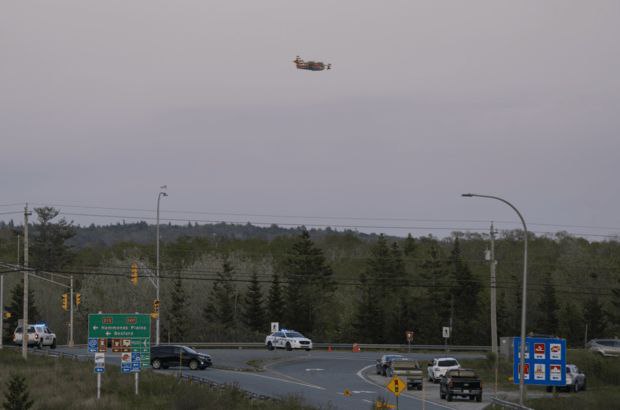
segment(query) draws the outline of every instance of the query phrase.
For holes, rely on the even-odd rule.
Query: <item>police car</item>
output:
[[[46,324],[34,324],[28,326],[27,337],[27,344],[31,346],[33,345],[41,348],[44,346],[49,346],[53,349],[56,348],[56,335],[48,328]],[[22,344],[22,327],[18,326],[15,331],[13,337],[13,342],[18,345]]]
[[[268,350],[273,350],[277,348],[284,348],[289,351],[296,349],[303,349],[309,352],[312,348],[312,341],[304,336],[300,333],[293,330],[282,329],[267,336],[265,340],[265,344]]]

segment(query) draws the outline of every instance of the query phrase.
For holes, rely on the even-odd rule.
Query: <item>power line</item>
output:
[[[305,219],[328,220],[378,221],[411,221],[416,222],[477,223],[488,223],[493,219],[496,223],[513,224],[520,224],[515,220],[498,220],[494,218],[486,219],[448,219],[426,218],[394,217],[362,217],[340,216],[315,216],[291,214],[290,215],[259,213],[244,213],[205,211],[173,210],[162,210],[161,213],[166,213],[192,215],[215,215],[228,216],[251,217],[286,218]],[[141,212],[155,212],[151,209],[139,208],[106,207],[82,205],[52,204],[38,203],[37,205],[69,208],[82,209],[96,209]],[[610,227],[587,225],[564,224],[533,222],[528,222],[528,226],[544,226],[574,228],[585,229],[616,230],[620,231],[620,227]]]
[[[247,224],[258,226],[271,226],[300,227],[306,225],[310,227],[321,228],[361,229],[407,230],[412,231],[446,230],[454,232],[486,232],[487,227],[482,228],[462,227],[424,226],[402,226],[394,225],[390,226],[370,225],[336,224],[315,224],[272,222],[250,221],[236,221],[208,220],[191,218],[168,218],[160,216],[160,220],[171,222],[185,222],[183,223],[198,222],[208,224],[228,224],[241,226]],[[128,219],[143,221],[148,220],[156,220],[156,217],[144,216],[116,215],[108,214],[74,213],[60,212],[60,214],[71,216],[82,216],[103,218]],[[610,235],[586,233],[574,233],[575,236],[579,236],[609,238],[618,238],[618,235]],[[545,231],[528,231],[528,232],[541,235],[554,235],[557,233]]]

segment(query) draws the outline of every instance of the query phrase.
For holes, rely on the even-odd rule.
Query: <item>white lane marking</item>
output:
[[[357,391],[353,390],[355,391],[351,391],[351,393],[356,394],[374,394],[377,392],[373,391]]]
[[[361,400],[368,403],[373,403],[371,400],[363,399]]]
[[[452,410],[456,408],[451,407],[435,402],[423,399],[404,393],[400,394],[405,397],[417,400],[422,402]],[[359,370],[356,374],[357,376],[367,383],[372,384],[376,386],[381,388],[385,388],[385,387],[368,379],[364,377],[363,372],[368,369],[375,366],[374,364],[365,367]]]
[[[297,381],[288,380],[283,378],[272,377],[249,372],[237,372],[229,370],[221,370],[217,370],[221,372],[226,372],[246,375],[254,377],[258,377],[263,378],[295,384],[320,390],[325,390],[325,388],[318,386],[310,384]]]
[[[322,371],[325,369],[319,368],[308,368],[304,370],[308,372],[313,371]]]

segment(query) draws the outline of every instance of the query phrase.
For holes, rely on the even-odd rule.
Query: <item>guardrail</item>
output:
[[[498,405],[504,408],[512,410],[534,410],[534,409],[512,402],[495,397],[492,397],[491,400],[493,403]]]
[[[180,342],[178,343],[160,343],[163,345],[173,345],[180,344],[200,348],[239,348],[260,349],[265,348],[264,342]],[[356,344],[360,349],[367,350],[408,350],[410,345],[404,344],[362,344]],[[354,343],[322,343],[313,343],[314,349],[326,349],[331,348],[337,350],[352,350]],[[448,345],[447,348],[450,351],[469,351],[486,352],[491,350],[491,346],[474,346]],[[446,350],[446,345],[414,345],[410,346],[411,350]]]
[[[46,349],[28,348],[28,354],[58,358],[70,358],[77,361],[81,356],[77,354],[67,353],[55,350],[50,349]],[[9,349],[21,351],[21,346],[7,345],[2,346]]]

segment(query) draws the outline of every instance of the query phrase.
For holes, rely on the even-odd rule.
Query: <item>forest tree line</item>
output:
[[[489,244],[489,235],[456,232],[444,239],[428,236],[403,238],[323,230],[292,229],[221,226],[221,235],[195,235],[209,226],[162,226],[160,265],[162,340],[177,342],[220,341],[263,341],[271,321],[302,332],[316,341],[337,342],[405,343],[405,331],[414,330],[416,344],[442,344],[441,328],[453,323],[451,344],[490,345],[489,266],[483,255]],[[155,292],[148,278],[156,270],[154,240],[145,240],[154,227],[144,223],[78,227],[60,217],[57,208],[37,207],[31,227],[30,265],[46,277],[73,274],[83,303],[76,310],[76,342],[85,342],[87,315],[94,312],[150,312]],[[590,241],[561,232],[552,237],[529,235],[528,315],[527,332],[566,337],[570,346],[582,346],[586,338],[620,336],[620,244],[616,241]],[[521,231],[505,231],[496,239],[498,335],[511,337],[520,333],[523,240]],[[60,344],[66,340],[68,315],[60,306],[60,295],[67,290],[35,278],[31,280],[30,318],[47,323],[58,334]],[[11,335],[21,311],[23,290],[19,272],[6,272],[4,311],[13,314],[5,323],[5,337]],[[0,223],[0,262],[16,264],[21,226]],[[129,279],[131,263],[140,265],[140,279],[135,287]],[[106,241],[96,241],[98,231],[108,235]],[[184,228],[192,234],[182,235]]]

